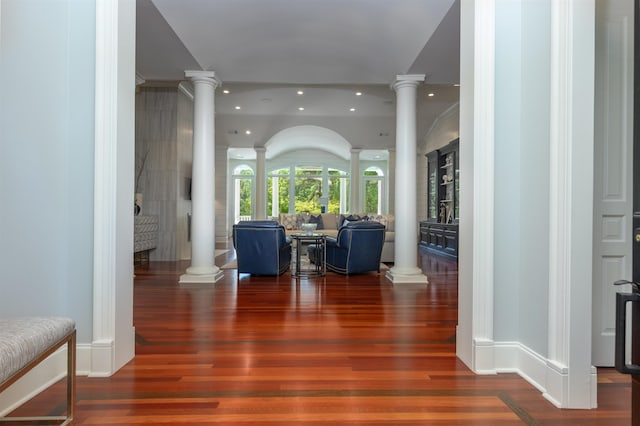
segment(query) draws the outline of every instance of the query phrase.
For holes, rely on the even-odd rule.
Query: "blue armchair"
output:
[[[249,273],[255,275],[279,275],[283,273],[289,268],[291,260],[291,241],[286,236],[284,227],[275,221],[266,220],[262,221],[241,221],[233,226],[233,242],[236,253],[238,273]]]
[[[328,270],[342,274],[356,274],[380,270],[380,260],[385,237],[385,226],[378,222],[372,221],[359,221],[347,223],[340,228],[336,238],[326,237],[326,266]],[[319,250],[311,245],[309,249],[311,261],[316,262]]]

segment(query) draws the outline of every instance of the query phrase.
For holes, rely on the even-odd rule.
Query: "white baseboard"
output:
[[[519,342],[501,342],[480,341],[474,342],[475,372],[479,374],[516,373],[539,390],[546,399],[559,408],[597,408],[597,371],[595,367],[591,367],[589,385],[584,387],[582,395],[569,395],[569,373],[567,368],[559,366],[552,361],[547,359]]]

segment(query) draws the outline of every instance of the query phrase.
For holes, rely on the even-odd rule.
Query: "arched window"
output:
[[[382,204],[384,199],[385,181],[383,171],[378,167],[371,166],[367,168],[364,172],[363,180],[364,188],[365,211],[368,213],[382,214],[383,207]]]
[[[254,198],[254,172],[252,168],[245,164],[243,164],[236,167],[233,171],[233,194],[234,216],[234,224],[242,220],[250,220],[253,215],[253,208],[252,201]]]

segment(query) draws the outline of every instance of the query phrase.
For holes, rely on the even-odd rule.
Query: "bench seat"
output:
[[[23,317],[19,318],[0,318],[0,393],[66,343],[68,360],[67,371],[67,416],[38,417],[37,419],[65,420],[63,424],[70,424],[73,420],[75,400],[75,323],[72,319],[61,317]],[[19,418],[4,417],[0,421],[29,421],[29,418]]]

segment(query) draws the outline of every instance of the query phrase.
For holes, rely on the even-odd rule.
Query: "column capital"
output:
[[[189,70],[185,70],[185,77],[195,82],[199,81],[200,82],[207,82],[212,84],[215,88],[221,85],[222,81],[217,77],[214,71],[207,71]]]
[[[362,148],[351,148],[350,152],[353,154],[356,154],[361,152],[362,150]]]
[[[256,153],[266,153],[266,147],[262,146],[254,146],[254,149]]]
[[[411,87],[416,87],[422,83],[426,78],[425,74],[411,74],[409,75],[397,75],[396,80],[392,83],[391,87],[395,90],[399,88],[410,86]]]

